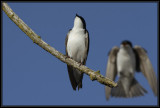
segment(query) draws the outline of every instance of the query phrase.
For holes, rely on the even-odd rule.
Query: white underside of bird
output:
[[[135,57],[134,53],[132,49],[124,49],[124,47],[120,48],[120,49],[117,55],[117,68],[118,76],[120,79],[122,85],[126,94],[126,96],[129,96],[130,87],[132,84],[133,78],[134,80],[135,66],[136,61],[135,63]]]
[[[135,56],[133,50],[129,49],[124,49],[123,47],[121,48],[120,49],[117,55],[117,67],[118,71],[117,69],[119,78],[120,76],[120,72],[124,72],[122,73],[127,76],[130,74],[134,76],[135,68]]]
[[[72,32],[71,30],[70,35],[68,39],[67,48],[68,52],[68,56],[74,59],[75,61],[80,62],[82,63],[85,58],[86,58],[86,54],[85,51],[86,53],[85,41],[85,37],[86,35],[84,33],[84,29],[72,29]]]

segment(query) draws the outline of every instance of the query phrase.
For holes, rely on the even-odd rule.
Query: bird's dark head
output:
[[[121,45],[125,46],[129,45],[132,49],[132,44],[129,40],[125,40],[121,42]]]

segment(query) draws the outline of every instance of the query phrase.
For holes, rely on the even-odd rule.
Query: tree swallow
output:
[[[149,84],[153,91],[155,96],[157,96],[157,83],[156,76],[151,63],[147,55],[147,53],[145,49],[140,46],[136,45],[133,48],[131,42],[127,40],[123,40],[119,48],[116,46],[111,49],[109,53],[109,56],[106,71],[106,77],[110,78],[111,80],[115,80],[116,75],[118,75],[118,86],[114,88],[107,87],[107,85],[105,88],[106,98],[108,101],[111,94],[111,96],[128,98],[133,97],[142,96],[147,92],[138,82],[135,78],[134,75],[135,71],[138,72],[140,72],[141,71],[148,81]]]
[[[65,41],[66,55],[76,61],[84,65],[86,64],[87,56],[88,56],[89,46],[89,34],[86,28],[86,24],[84,18],[76,14],[74,21],[74,25],[72,29],[70,29],[66,37]],[[81,88],[82,88],[82,84],[83,74],[82,72],[76,69],[71,66],[67,65],[68,71],[69,76],[70,80],[73,90],[76,90],[77,85],[78,87],[78,91],[80,87]]]

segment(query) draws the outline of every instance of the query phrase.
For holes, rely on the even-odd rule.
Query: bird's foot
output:
[[[67,58],[70,58],[67,54],[65,57],[65,61]]]
[[[82,64],[83,65],[81,61],[79,64],[79,68]]]

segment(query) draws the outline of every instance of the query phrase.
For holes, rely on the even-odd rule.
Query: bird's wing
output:
[[[67,35],[65,39],[65,48],[66,54],[68,57],[67,45],[68,40],[71,29],[70,29],[68,33],[67,34]]]
[[[85,51],[86,55],[85,60],[84,59],[83,65],[87,64],[86,63],[87,58],[89,50],[89,46],[90,42],[89,44],[90,40],[89,37],[89,33],[86,29],[85,34],[86,34],[85,39],[85,47],[86,53]]]
[[[76,90],[77,85],[76,81],[74,77],[73,71],[73,67],[68,65],[67,66],[68,72],[71,84],[73,89]],[[68,40],[71,29],[70,29],[67,35],[65,40],[65,44],[66,56],[68,56],[67,45]]]
[[[152,92],[153,90],[155,96],[157,96],[157,80],[154,70],[150,61],[144,48],[143,48],[139,46],[135,46],[134,49],[135,53],[136,52],[138,63],[139,61],[139,66],[137,67],[136,68],[138,72],[140,70],[146,78],[147,79],[149,84],[152,89]]]
[[[112,79],[110,80],[115,80],[115,78],[117,74],[116,62],[117,54],[119,50],[119,48],[115,46],[116,47],[114,47],[110,50],[109,55],[107,66],[106,71],[106,77]],[[105,90],[106,98],[108,101],[111,93],[111,88],[107,86],[105,86]]]

